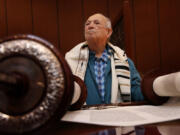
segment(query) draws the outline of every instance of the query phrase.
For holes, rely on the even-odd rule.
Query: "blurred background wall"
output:
[[[170,70],[180,69],[180,0],[0,0],[0,38],[16,34],[33,34],[41,37],[51,42],[63,54],[64,54],[78,43],[84,41],[84,23],[89,16],[97,12],[102,13],[107,16],[112,20],[113,28],[117,38],[122,38],[118,34],[119,29],[120,29],[124,44],[123,48],[125,49],[129,57],[134,61],[137,68],[142,75],[150,70],[155,68],[164,67]],[[122,46],[117,44],[118,46]]]

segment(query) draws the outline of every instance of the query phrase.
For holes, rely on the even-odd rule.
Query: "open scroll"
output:
[[[176,72],[178,73],[167,74],[169,75],[164,75],[156,77],[154,75],[150,77],[149,78],[148,76],[149,80],[143,80],[142,83],[143,92],[145,94],[149,94],[150,92],[150,95],[146,95],[146,96],[151,103],[159,104],[160,103],[165,103],[157,106],[151,105],[129,106],[115,106],[111,105],[100,108],[101,107],[91,107],[87,109],[78,111],[68,112],[66,114],[61,120],[65,121],[92,124],[100,125],[113,126],[121,126],[119,127],[134,126],[148,124],[156,123],[175,120],[180,120],[180,96],[179,98],[180,92],[180,82],[179,84],[180,78],[180,72]],[[147,87],[145,88],[143,83],[146,83]],[[151,98],[151,97],[155,98],[155,102]],[[168,98],[170,96],[173,98]],[[160,99],[162,101],[157,101]],[[145,79],[147,79],[146,76]]]

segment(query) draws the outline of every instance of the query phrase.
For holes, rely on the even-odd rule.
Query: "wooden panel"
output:
[[[111,19],[113,27],[117,22],[118,22],[120,18],[123,14],[123,0],[109,0],[108,5],[109,13],[108,14],[110,19]]]
[[[135,30],[136,36],[135,34],[136,42],[136,50],[137,66],[140,72],[143,73],[144,73],[155,68],[160,67],[160,56],[159,37],[158,24],[157,5],[157,0],[133,0],[134,8],[135,26]]]
[[[7,2],[7,19],[8,31],[8,35],[18,34],[31,33],[32,31],[32,25],[31,8],[31,0],[6,0]]]
[[[0,0],[0,38],[1,38],[5,36],[7,36],[7,31],[6,16],[6,5],[5,0]]]
[[[77,44],[83,41],[83,28],[84,24],[82,22],[82,5],[81,0],[70,1],[66,0],[59,0],[58,4],[59,10],[59,20],[60,42],[60,51],[64,54],[73,47]]]
[[[160,34],[162,53],[162,67],[165,67],[170,70],[175,69],[177,68],[179,71],[180,67],[180,14],[180,1],[178,0],[159,0],[159,7],[160,25]]]
[[[54,0],[32,0],[33,20],[33,32],[34,34],[46,39],[47,40],[57,47],[58,45],[58,33],[57,16],[57,8],[56,1]]]
[[[133,21],[132,6],[132,1],[130,0],[124,0],[123,5],[123,18],[124,24],[125,44],[125,49],[128,57],[132,59],[135,64],[136,64],[136,56],[135,52],[136,54],[135,47],[135,41],[134,28]]]
[[[108,0],[84,0],[84,1],[83,5],[84,4],[83,8],[84,6],[83,10],[84,8],[84,23],[85,21],[86,19],[87,21],[87,18],[93,14],[97,13],[101,13],[105,15],[106,16],[108,16]]]

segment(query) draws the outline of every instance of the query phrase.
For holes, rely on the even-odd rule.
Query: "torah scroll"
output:
[[[177,73],[173,73],[166,75],[160,76],[155,79],[153,83],[153,89],[156,94],[160,96],[164,96],[175,97],[180,96],[180,72],[175,72]]]
[[[152,73],[148,74],[143,78],[142,83],[142,91],[147,100],[151,103],[154,104],[158,105],[163,103],[167,101],[169,97],[176,97],[180,96],[180,72],[174,72],[176,73],[171,73],[163,75],[160,75],[160,73]]]

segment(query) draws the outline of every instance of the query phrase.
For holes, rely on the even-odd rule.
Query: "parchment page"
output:
[[[63,118],[60,120],[64,121],[94,124],[98,125],[115,126],[134,126],[148,124],[167,121],[176,120],[180,119],[180,98],[171,98],[166,104],[159,106],[147,105],[135,106],[117,107],[109,106],[109,108],[100,110],[88,109],[90,110],[83,110],[67,112]]]

